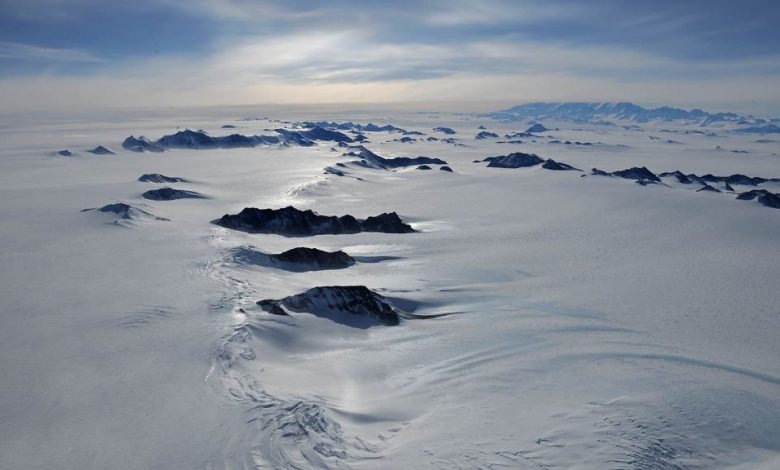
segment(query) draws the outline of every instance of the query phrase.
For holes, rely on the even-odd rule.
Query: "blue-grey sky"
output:
[[[637,1],[625,0],[563,1],[509,0],[408,0],[395,2],[364,0],[303,1],[225,0],[136,0],[125,2],[102,0],[0,0],[0,98],[9,108],[182,105],[255,103],[439,101],[621,100],[723,109],[780,110],[780,1]]]

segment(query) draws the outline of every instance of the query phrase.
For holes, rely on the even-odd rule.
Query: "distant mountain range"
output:
[[[646,123],[652,121],[681,121],[702,126],[724,126],[729,125],[734,126],[737,131],[753,133],[780,133],[780,119],[765,119],[728,112],[724,113],[711,113],[698,109],[687,110],[671,107],[646,108],[629,102],[609,103],[565,102],[534,102],[515,106],[508,109],[489,113],[483,116],[502,121],[522,121],[532,119],[557,119],[608,125],[615,124],[610,121],[628,121],[638,123]]]

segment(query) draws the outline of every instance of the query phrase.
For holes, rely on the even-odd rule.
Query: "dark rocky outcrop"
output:
[[[609,173],[593,167],[591,174],[593,175],[606,176],[611,176],[641,181],[661,182],[659,177],[645,167],[633,167],[628,169],[620,170]]]
[[[316,126],[304,131],[298,131],[304,137],[311,140],[341,142],[345,142],[349,143],[353,142],[353,139],[345,134],[337,131],[330,130],[317,126]]]
[[[740,200],[752,200],[757,198],[758,202],[767,207],[780,209],[780,194],[776,193],[771,193],[770,191],[763,189],[757,189],[738,194],[736,198]]]
[[[131,135],[122,142],[122,147],[128,150],[136,152],[153,152],[157,153],[165,151],[161,146],[149,140],[143,136],[136,138]]]
[[[448,166],[444,165],[439,168],[439,170],[447,172],[453,172],[452,168]]]
[[[492,157],[486,157],[483,161],[489,161],[488,167],[505,168],[515,168],[528,167],[538,165],[545,161],[537,155],[518,152],[507,155]]]
[[[70,150],[65,149],[57,152],[56,151],[57,155],[69,157],[74,155],[73,154]]]
[[[672,177],[676,178],[679,183],[684,184],[690,184],[693,182],[690,177],[689,177],[680,171],[676,170],[678,171],[661,173],[657,176],[662,177]]]
[[[491,138],[498,138],[499,136],[495,133],[487,131],[482,131],[477,134],[476,133],[475,139],[481,140]]]
[[[157,144],[165,148],[201,149],[217,148],[218,146],[213,138],[204,133],[188,130],[184,130],[171,135],[166,135],[160,138],[157,142]]]
[[[137,207],[124,203],[113,203],[97,208],[92,208],[84,209],[80,212],[98,212],[118,215],[118,220],[127,221],[131,221],[141,219],[149,219],[163,221],[168,221],[169,219],[156,216]]]
[[[541,167],[549,170],[568,171],[582,171],[572,166],[562,162],[558,162],[552,159],[547,159]]]
[[[633,167],[628,169],[612,172],[612,175],[618,177],[627,179],[642,180],[646,180],[651,181],[660,182],[658,176],[653,173],[645,167]]]
[[[88,150],[88,152],[93,154],[96,155],[113,155],[116,153],[111,150],[101,145],[94,148],[95,149]]]
[[[432,168],[430,166],[426,165],[421,165],[417,167],[416,170],[431,170]]]
[[[412,227],[402,222],[399,216],[395,213],[387,213],[361,220],[350,215],[338,216],[322,216],[310,210],[301,211],[291,206],[280,209],[268,209],[246,208],[236,215],[227,214],[213,223],[227,228],[254,233],[272,233],[292,237],[309,236],[329,234],[349,234],[358,233],[362,231],[396,233],[409,233],[414,232]]]
[[[343,251],[328,252],[314,248],[301,247],[297,247],[279,254],[270,255],[270,258],[279,262],[293,264],[314,266],[320,269],[341,269],[346,268],[355,264],[355,260]]]
[[[164,187],[158,189],[150,190],[143,193],[142,197],[150,200],[165,201],[181,199],[206,199],[206,196],[193,191],[181,190],[168,187]]]
[[[698,192],[714,192],[718,193],[722,192],[718,189],[708,184],[704,184],[700,189],[696,190]]]
[[[413,233],[414,229],[410,226],[402,221],[398,214],[394,212],[384,213],[377,216],[371,216],[361,222],[361,227],[363,231],[370,232],[399,233]]]
[[[357,157],[366,162],[373,167],[383,169],[391,169],[419,165],[429,165],[434,164],[438,165],[447,164],[447,162],[439,158],[422,156],[416,157],[405,157],[387,158],[379,156],[362,145],[349,147],[349,151],[343,155]]]
[[[527,129],[526,130],[525,132],[529,134],[535,133],[539,133],[549,131],[547,130],[550,130],[540,123],[536,123]]]
[[[155,173],[150,174],[144,174],[138,178],[139,182],[163,183],[190,182],[187,179],[179,177],[171,177]]]
[[[332,320],[338,323],[360,328],[365,328],[378,325],[395,326],[400,324],[401,317],[400,313],[386,298],[364,286],[325,286],[310,289],[300,294],[277,299],[266,299],[256,302],[264,311],[279,315],[288,315],[287,311],[298,313],[304,312]]]
[[[354,265],[357,261],[372,262],[378,262],[386,259],[381,257],[362,257],[358,260],[341,251],[330,252],[314,248],[302,247],[294,248],[279,254],[269,254],[261,252],[251,246],[241,246],[228,250],[231,260],[236,263],[241,265],[280,269],[293,272],[302,272],[344,269]]]
[[[441,132],[448,135],[452,135],[456,134],[456,131],[448,127],[437,127],[432,129],[432,130],[437,132]]]

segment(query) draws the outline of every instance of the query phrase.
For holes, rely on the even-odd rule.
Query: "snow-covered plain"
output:
[[[711,128],[718,136],[660,132],[694,128],[667,122],[641,124],[642,130],[544,120],[550,130],[517,144],[497,143],[505,137],[474,140],[481,124],[500,136],[526,130],[528,122],[503,123],[467,114],[281,108],[93,119],[2,119],[0,133],[0,469],[470,468],[591,469],[780,468],[780,210],[678,184],[640,186],[631,180],[580,174],[645,166],[657,174],[664,171],[780,177],[780,144],[767,138]],[[179,128],[203,129],[214,135],[261,134],[290,124],[237,118],[259,115],[292,122],[321,119],[395,125],[462,144],[423,140],[403,144],[398,133],[366,132],[368,149],[384,157],[425,155],[445,159],[455,172],[345,167],[346,175],[324,174],[323,168],[355,160],[329,141],[317,145],[134,153],[119,146],[129,134],[156,139]],[[290,205],[328,215],[351,214],[359,218],[395,211],[419,232],[410,234],[366,233],[292,238],[227,230],[210,221],[246,207],[279,208]],[[390,326],[355,328],[307,313],[279,316],[263,312],[255,301],[280,298],[327,285],[366,285],[409,313],[453,315]],[[301,246],[344,251],[360,261],[346,269],[294,272],[235,257],[237,248],[250,246],[269,254]],[[570,164],[586,172],[491,168],[475,160],[520,151]],[[165,185],[205,195],[203,199],[146,200],[140,194]],[[81,210],[123,202],[141,210],[128,220],[109,212]],[[136,181],[144,173],[160,173],[190,181],[161,184]],[[96,155],[86,152],[101,144],[117,154]],[[592,142],[591,146],[556,144],[550,140]],[[457,131],[453,136],[431,130],[442,125]],[[780,182],[762,186],[780,193]]]

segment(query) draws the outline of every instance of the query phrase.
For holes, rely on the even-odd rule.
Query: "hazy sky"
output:
[[[70,109],[101,107],[327,102],[500,101],[510,103],[540,100],[624,101],[728,109],[780,112],[780,1],[617,1],[462,1],[458,0],[402,1],[340,0],[328,1],[200,0],[0,0],[0,104],[4,110]]]

